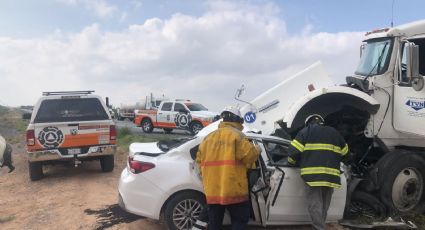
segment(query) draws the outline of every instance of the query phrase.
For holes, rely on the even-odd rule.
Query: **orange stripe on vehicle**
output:
[[[224,204],[222,205],[231,204],[240,203],[248,200],[248,195],[244,195],[240,196],[227,197],[221,196],[206,196],[207,202],[209,204]]]
[[[165,128],[163,127],[168,128],[175,128],[177,127],[175,123],[173,122],[155,122],[154,125],[156,127]]]
[[[201,165],[202,166],[206,167],[211,166],[215,166],[232,165],[242,165],[244,164],[240,161],[234,160],[222,160],[220,161],[214,161],[202,162]]]
[[[79,127],[78,125],[78,130],[96,129],[109,129],[109,125],[80,125]]]
[[[212,123],[205,120],[198,119],[194,119],[192,120],[200,122],[203,126],[204,127]]]
[[[69,135],[65,135],[64,142],[60,147],[66,147],[83,146],[92,145],[105,144],[109,143],[109,132],[104,132],[106,133],[87,134]]]

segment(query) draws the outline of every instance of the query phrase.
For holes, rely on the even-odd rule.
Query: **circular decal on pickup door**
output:
[[[57,127],[49,126],[44,128],[43,129],[38,135],[38,139],[41,144],[46,148],[56,148],[62,144],[64,139],[64,136],[61,130],[60,131]]]
[[[176,126],[182,128],[188,128],[188,127],[192,120],[192,118],[190,114],[182,113],[178,113],[177,115],[176,113],[175,122]]]

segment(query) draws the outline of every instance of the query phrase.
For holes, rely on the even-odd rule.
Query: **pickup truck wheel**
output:
[[[147,133],[151,133],[153,130],[153,126],[152,122],[148,119],[146,119],[146,118],[142,120],[141,125],[143,132]]]
[[[103,172],[109,172],[113,171],[114,167],[114,155],[105,155],[107,156],[103,156],[100,160],[101,168]]]
[[[376,197],[371,194],[361,191],[357,191],[352,194],[350,202],[345,214],[344,213],[344,218],[351,219],[362,218],[366,218],[372,220],[380,219],[386,217],[386,209],[384,204],[379,201]]]
[[[421,157],[415,154],[407,152],[398,152],[398,156],[393,158],[383,167],[378,169],[379,172],[385,172],[379,175],[381,185],[380,194],[385,204],[394,212],[402,214],[417,213],[421,213],[424,209],[424,192],[425,188],[424,184],[425,174],[425,160]]]
[[[42,166],[42,162],[28,162],[29,164],[29,174],[31,181],[36,181],[42,179],[44,176]]]
[[[193,224],[195,223],[201,212],[206,205],[204,196],[200,193],[192,191],[183,191],[171,197],[167,203],[164,212],[164,218],[169,230],[181,230],[192,229]]]
[[[165,128],[163,129],[166,134],[170,134],[171,133],[173,129],[171,128]]]
[[[191,123],[190,126],[190,131],[192,135],[196,135],[201,129],[202,131],[203,126],[200,122],[196,121],[195,121]]]

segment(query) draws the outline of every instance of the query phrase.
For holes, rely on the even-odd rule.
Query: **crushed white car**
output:
[[[153,143],[134,143],[130,145],[129,159],[127,166],[122,172],[119,184],[119,204],[125,210],[134,214],[158,220],[162,214],[169,229],[190,229],[195,220],[205,205],[205,199],[203,193],[202,184],[194,161],[198,147],[204,137],[200,135],[190,139],[182,139],[165,142],[161,141]],[[247,133],[247,137],[252,141],[258,143],[262,149],[261,156],[257,162],[257,169],[249,172],[250,194],[252,208],[250,224],[266,226],[275,225],[286,225],[309,224],[310,218],[307,209],[305,184],[300,176],[299,168],[287,165],[287,149],[289,141],[277,137],[267,136],[251,133]],[[343,218],[346,196],[346,177],[342,174],[342,188],[334,191],[331,205],[328,214],[328,221],[335,222]],[[214,124],[205,128],[202,133],[207,133],[206,129],[214,129]]]

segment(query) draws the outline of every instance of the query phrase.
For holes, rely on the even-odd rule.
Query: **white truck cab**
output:
[[[376,30],[366,33],[364,42],[361,46],[361,55],[360,62],[353,75],[346,78],[346,84],[339,86],[327,85],[305,92],[309,79],[313,78],[312,74],[298,75],[305,81],[293,79],[287,82],[302,82],[298,84],[283,84],[278,91],[271,91],[261,95],[244,108],[244,114],[257,118],[253,125],[261,129],[261,125],[270,133],[270,125],[266,125],[268,121],[257,121],[268,116],[263,113],[281,113],[281,120],[274,120],[274,124],[279,124],[280,130],[292,137],[304,126],[304,120],[308,115],[316,113],[324,116],[326,125],[335,127],[345,137],[353,157],[349,186],[354,198],[357,192],[373,195],[372,207],[384,208],[389,214],[400,213],[422,212],[425,207],[425,93],[424,85],[425,65],[425,20],[423,20],[391,28]],[[282,105],[270,103],[261,110],[261,105],[258,101],[269,101],[278,95],[282,98],[287,95],[292,99],[293,91],[298,97],[288,104]]]

